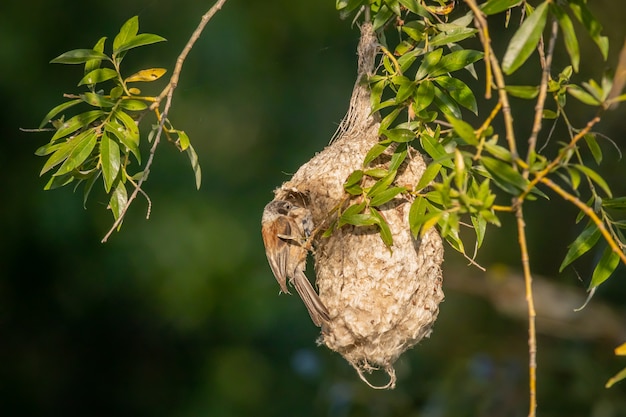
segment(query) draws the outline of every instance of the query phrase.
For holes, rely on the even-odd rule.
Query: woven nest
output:
[[[313,244],[316,278],[320,298],[328,310],[330,321],[323,326],[319,343],[341,354],[357,371],[362,379],[374,388],[394,388],[396,380],[393,364],[404,351],[430,335],[432,326],[438,315],[438,307],[443,298],[441,264],[443,260],[443,249],[440,237],[433,228],[418,240],[413,238],[409,230],[408,215],[412,197],[403,194],[381,207],[381,212],[388,223],[393,235],[393,245],[391,250],[383,243],[376,226],[364,227],[344,226],[334,231],[330,237],[315,236]],[[370,112],[370,92],[363,78],[373,72],[378,42],[370,24],[364,24],[361,29],[361,38],[358,49],[359,63],[359,76],[353,92],[349,111],[330,145],[301,167],[291,179],[275,191],[275,199],[294,201],[310,209],[315,226],[333,221],[328,215],[347,197],[343,187],[345,180],[354,170],[362,168],[365,155],[378,141],[378,116]],[[395,182],[399,185],[416,185],[426,167],[423,157],[416,151],[409,147],[409,155],[399,170]],[[364,375],[380,368],[388,374],[389,382],[381,386],[373,386]],[[393,149],[389,149],[372,164],[384,168],[388,162]]]

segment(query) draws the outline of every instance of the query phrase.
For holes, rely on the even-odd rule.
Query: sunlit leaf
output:
[[[189,157],[192,168],[194,172],[195,177],[196,189],[200,189],[202,177],[201,170],[197,154],[193,148],[190,144],[186,151]]]
[[[406,191],[406,187],[391,187],[375,195],[370,201],[370,205],[374,207],[380,206],[390,201],[400,194]]]
[[[107,55],[97,51],[90,49],[76,49],[64,53],[55,58],[50,61],[50,63],[71,64],[81,64],[86,62],[90,60],[110,60]]]
[[[594,223],[589,223],[577,238],[569,246],[569,248],[559,268],[559,272],[561,272],[570,264],[592,248],[598,241],[601,235],[600,231]]]
[[[427,108],[433,101],[435,94],[435,88],[433,84],[430,80],[422,80],[418,85],[415,91],[414,96],[413,110],[416,114]]]
[[[152,68],[146,69],[139,71],[123,80],[127,83],[132,82],[149,82],[157,80],[165,74],[167,70],[163,68]]]
[[[140,111],[144,110],[148,108],[148,106],[145,102],[141,100],[131,99],[125,99],[120,102],[120,107],[126,110],[133,111]]]
[[[597,287],[602,284],[605,280],[609,278],[611,274],[615,271],[620,262],[620,258],[618,254],[614,252],[610,246],[607,246],[604,251],[600,260],[596,266],[593,272],[591,282],[589,288]]]
[[[116,103],[108,98],[102,95],[90,92],[85,93],[80,95],[83,101],[95,107],[105,108],[109,108],[113,107]]]
[[[548,12],[548,7],[549,1],[545,1],[539,5],[531,15],[527,17],[520,27],[513,36],[505,53],[502,63],[503,71],[507,74],[511,74],[517,70],[530,56],[537,46],[546,23]]]
[[[507,85],[504,89],[512,96],[525,99],[533,99],[538,95],[539,91],[539,87],[535,86],[517,86]]]
[[[584,137],[588,147],[592,154],[595,161],[598,165],[600,164],[603,158],[602,151],[595,137],[595,135],[591,134],[586,134]]]
[[[415,188],[416,191],[419,191],[428,186],[436,177],[439,173],[442,167],[440,163],[435,162],[431,162],[423,173]]]
[[[472,91],[466,84],[459,79],[447,76],[441,76],[434,79],[434,81],[446,91],[457,103],[471,111],[476,115],[478,111],[476,100]]]
[[[443,49],[439,48],[424,55],[422,62],[419,67],[415,77],[416,80],[420,80],[427,76],[431,71],[439,62],[443,54]]]
[[[100,156],[102,168],[105,190],[108,194],[120,170],[120,151],[119,146],[115,140],[105,133],[101,136],[100,151]]]
[[[522,2],[522,0],[489,0],[481,5],[482,12],[487,15],[491,15],[499,13],[516,6]]]
[[[590,94],[578,86],[574,84],[567,86],[567,92],[574,97],[585,104],[593,106],[598,106],[602,103],[599,101]]]
[[[605,388],[609,388],[613,386],[616,383],[622,380],[626,379],[626,368],[624,368],[614,376],[607,381],[605,385]]]
[[[483,58],[483,53],[478,51],[472,50],[462,49],[443,56],[430,70],[429,74],[432,78],[462,69]]]
[[[370,209],[370,213],[375,220],[376,218],[376,223],[379,228],[379,232],[384,244],[389,248],[393,245],[393,239],[391,231],[389,226],[386,220],[378,210],[372,207]]]
[[[44,127],[48,123],[58,114],[71,107],[83,101],[80,99],[75,99],[70,101],[69,101],[56,106],[47,113],[40,124],[38,128],[40,129]]]
[[[85,84],[92,85],[115,78],[117,77],[117,73],[115,70],[108,68],[98,68],[88,73],[79,81],[78,86],[85,85]]]
[[[121,215],[128,201],[127,191],[125,186],[123,182],[118,180],[115,187],[113,192],[109,201],[109,207],[111,210],[116,221]],[[121,222],[120,225],[121,228]]]
[[[447,120],[450,122],[454,129],[454,130],[467,144],[476,146],[478,143],[475,132],[472,126],[466,122],[460,119],[447,115],[446,116]]]
[[[552,3],[549,8],[556,18],[563,34],[564,43],[572,64],[574,71],[578,72],[580,57],[579,46],[575,31],[571,20],[565,11],[556,3]]]
[[[93,130],[88,130],[86,135],[78,136],[72,140],[77,142],[76,143],[67,158],[58,170],[52,175],[59,176],[68,173],[78,167],[89,157],[97,142],[97,133]]]
[[[460,109],[456,103],[446,92],[442,90],[438,87],[435,87],[435,96],[433,101],[436,106],[447,116],[451,116],[458,119],[462,119],[462,114]]]
[[[490,157],[483,156],[480,161],[485,168],[493,177],[496,183],[503,189],[509,193],[515,195],[519,194],[520,191],[525,189],[529,181],[523,177],[518,171],[514,170],[510,164],[501,161]]]
[[[93,110],[91,111],[85,112],[77,115],[64,122],[57,130],[51,139],[53,141],[64,137],[88,125],[93,122],[100,117],[106,113],[100,110]]]
[[[589,9],[586,3],[587,0],[568,0],[567,4],[571,9],[578,21],[583,24],[588,33],[600,50],[604,60],[607,60],[609,45],[609,39],[605,36],[601,36],[602,26],[595,18]]]
[[[127,42],[136,36],[138,32],[139,25],[138,16],[133,16],[124,23],[121,28],[119,32],[114,39],[113,43],[113,47],[114,53],[117,53],[120,46]]]
[[[597,173],[588,167],[584,165],[580,164],[572,164],[571,166],[576,168],[584,174],[604,190],[604,191],[608,197],[612,197],[612,193],[610,188],[604,179]]]

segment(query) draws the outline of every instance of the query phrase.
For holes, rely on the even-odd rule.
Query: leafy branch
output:
[[[626,265],[624,229],[626,221],[613,218],[626,209],[626,197],[614,197],[606,180],[590,166],[588,155],[599,166],[604,157],[594,129],[605,112],[626,98],[621,92],[625,82],[626,48],[622,52],[615,80],[605,75],[599,82],[592,80],[576,84],[571,80],[579,74],[580,52],[573,20],[577,21],[597,47],[605,61],[608,56],[608,40],[584,0],[561,2],[544,0],[535,7],[521,0],[487,0],[480,4],[473,0],[464,0],[470,11],[465,13],[454,1],[441,0],[438,7],[427,7],[425,2],[413,0],[337,0],[336,5],[343,17],[366,8],[382,43],[379,71],[370,78],[372,111],[381,113],[380,140],[369,152],[361,167],[347,179],[344,187],[352,202],[338,215],[338,224],[372,225],[372,201],[379,201],[376,196],[405,196],[413,201],[408,224],[416,238],[434,226],[452,247],[467,257],[459,231],[461,226],[470,224],[475,234],[477,249],[482,245],[488,224],[500,225],[499,213],[515,212],[521,261],[524,272],[529,322],[530,416],[536,413],[536,353],[535,314],[530,263],[523,205],[539,198],[548,198],[541,185],[581,210],[576,223],[587,217],[588,223],[569,249],[561,266],[562,270],[595,246],[602,236],[608,245],[595,267],[589,285],[590,294],[613,273],[620,261]],[[410,154],[413,144],[429,157],[430,161],[418,184],[396,184],[394,180],[399,164],[392,164],[385,169],[375,165],[378,156],[387,151],[402,164],[398,151]],[[497,102],[477,130],[464,119],[467,111],[478,115],[474,89],[466,82],[466,74],[478,79],[475,65],[482,61],[484,65],[484,97],[491,100],[493,89],[497,91]],[[508,20],[519,9],[524,19],[515,31],[501,59],[492,48],[489,17],[504,12]],[[512,112],[510,96],[534,101],[533,123],[526,147],[519,146]],[[535,56],[541,73],[536,85],[509,85],[507,78],[523,67],[531,64]],[[576,127],[568,116],[568,98],[596,109],[596,115],[581,127]],[[558,37],[562,37],[571,63],[553,77],[553,57]],[[567,130],[568,137],[549,147],[554,127],[543,137],[543,121],[561,122]],[[464,49],[463,42],[478,35],[483,51]],[[504,141],[492,122],[500,117],[504,121]],[[393,243],[386,235],[385,224],[377,224],[384,242],[391,247]],[[496,204],[502,192],[510,198],[510,204]],[[397,40],[390,42],[385,33],[398,33]],[[525,155],[520,157],[518,149],[524,149]],[[540,138],[546,143],[538,147]]]
[[[151,210],[151,201],[141,187],[149,176],[157,148],[163,135],[180,150],[187,153],[194,171],[197,189],[201,183],[201,171],[197,155],[186,133],[174,127],[168,118],[174,91],[177,87],[183,64],[193,46],[210,20],[221,8],[227,0],[218,0],[204,15],[176,61],[175,67],[168,83],[158,96],[144,96],[136,84],[156,81],[164,75],[166,70],[162,68],[147,68],[125,77],[122,71],[122,62],[128,52],[135,48],[165,41],[162,37],[154,34],[138,33],[139,24],[136,16],[126,21],[113,41],[111,55],[104,54],[106,38],[101,38],[92,49],[77,49],[69,51],[53,59],[51,63],[84,64],[84,74],[77,86],[86,86],[87,91],[79,94],[64,94],[69,100],[48,111],[37,131],[46,131],[45,126],[50,124],[54,133],[49,143],[37,149],[36,156],[49,156],[40,173],[41,176],[56,168],[44,189],[49,190],[76,182],[76,188],[84,182],[83,205],[87,201],[93,187],[100,177],[109,199],[108,206],[114,216],[114,223],[101,242],[106,242],[113,232],[119,229],[130,206],[140,193],[148,200],[147,219]],[[139,125],[147,114],[153,114],[156,121],[146,139],[151,143],[147,161],[142,169],[131,172],[133,159],[141,167],[141,135]],[[88,106],[89,110],[75,114],[67,119],[64,113],[78,105]],[[127,183],[133,187],[132,193],[128,194]],[[104,89],[106,84],[112,84],[108,91]]]

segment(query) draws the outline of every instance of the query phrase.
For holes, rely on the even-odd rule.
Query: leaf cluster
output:
[[[147,33],[138,33],[138,19],[136,16],[125,22],[113,41],[110,55],[104,54],[107,38],[103,37],[90,49],[77,49],[66,52],[53,59],[50,63],[80,65],[84,67],[83,75],[78,84],[84,91],[77,94],[64,94],[68,100],[52,108],[40,123],[39,130],[50,124],[54,132],[49,142],[36,150],[36,155],[47,157],[40,174],[53,173],[43,189],[50,190],[75,182],[77,187],[84,182],[83,201],[85,205],[94,185],[100,180],[109,199],[108,206],[116,220],[121,216],[128,203],[128,184],[137,188],[136,182],[147,177],[149,171],[140,169],[142,163],[141,138],[139,123],[147,114],[154,114],[157,123],[153,124],[147,140],[151,140],[162,121],[164,134],[182,151],[187,151],[196,175],[196,184],[200,186],[200,170],[195,152],[190,144],[188,135],[184,131],[175,129],[168,120],[161,121],[159,110],[159,97],[142,95],[139,85],[160,79],[167,71],[162,68],[146,68],[124,77],[121,68],[122,61],[128,52],[139,47],[165,41],[161,36]],[[139,168],[131,169],[133,161]]]
[[[479,5],[468,0],[469,10],[452,1],[425,2],[413,0],[336,0],[336,7],[344,17],[364,11],[379,32],[382,54],[377,72],[370,77],[372,112],[381,112],[380,141],[368,153],[361,169],[356,171],[346,180],[345,189],[352,202],[339,216],[338,224],[378,225],[385,244],[393,245],[379,205],[401,194],[413,200],[409,220],[411,230],[416,238],[435,226],[453,248],[465,254],[465,246],[460,237],[461,226],[468,225],[474,232],[476,249],[483,243],[487,224],[500,225],[499,212],[512,212],[524,202],[548,197],[546,187],[582,209],[577,222],[587,219],[587,225],[572,245],[562,264],[561,270],[593,247],[602,235],[610,241],[595,269],[590,284],[592,289],[608,278],[624,257],[623,212],[626,206],[622,197],[614,197],[607,182],[590,164],[589,159],[600,165],[604,156],[598,140],[603,137],[592,130],[602,112],[626,98],[608,73],[600,81],[574,83],[580,62],[579,37],[574,22],[592,39],[605,61],[608,55],[608,40],[584,0],[542,1],[536,7],[519,0],[488,0]],[[384,172],[370,164],[391,146],[396,162],[415,146],[431,159],[418,185],[395,184],[395,164]],[[508,96],[532,101],[528,108],[537,113],[527,157],[519,157]],[[508,29],[514,32],[500,61],[491,48],[487,23],[490,15],[505,13],[507,28],[511,14],[517,10],[524,16],[519,27]],[[485,95],[488,99],[495,85],[499,100],[477,128],[468,121],[467,114],[478,115],[476,92],[466,81],[468,76],[478,79],[476,64],[485,65]],[[543,121],[566,126],[569,136],[557,141],[554,154],[546,145],[540,153],[535,146]],[[545,76],[534,85],[507,85],[506,76],[538,61]],[[585,125],[576,126],[566,113],[568,98],[597,109],[598,116]],[[552,79],[550,64],[557,33],[561,36],[571,62]],[[480,38],[483,50],[466,49],[467,40]],[[498,116],[503,118],[505,129],[500,133],[492,123]],[[496,205],[497,195],[507,196],[513,204]],[[388,44],[388,33],[397,33],[397,41]],[[552,34],[546,39],[548,22],[553,24]],[[550,140],[553,128],[544,140]]]

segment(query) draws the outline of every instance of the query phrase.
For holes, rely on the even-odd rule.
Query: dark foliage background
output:
[[[151,66],[172,67],[176,57],[210,3],[195,1],[4,1],[0,6],[0,173],[0,408],[2,415],[129,416],[522,416],[526,414],[527,369],[526,322],[499,315],[486,300],[449,288],[433,336],[398,361],[399,385],[394,392],[375,392],[366,387],[339,356],[315,345],[316,330],[298,299],[277,294],[279,289],[267,266],[259,232],[260,214],[273,189],[327,143],[345,111],[354,79],[357,30],[339,19],[332,0],[308,2],[231,0],[209,25],[185,65],[171,115],[172,121],[189,134],[203,164],[203,188],[197,193],[186,156],[167,145],[161,146],[146,189],[154,204],[150,221],[144,221],[146,204],[138,199],[120,231],[105,245],[98,243],[112,222],[103,195],[93,194],[87,210],[82,209],[82,193],[66,189],[44,193],[45,179],[37,176],[43,161],[32,152],[48,140],[46,134],[22,134],[18,127],[35,127],[50,108],[60,102],[62,93],[75,91],[82,68],[47,64],[65,50],[92,46],[101,35],[112,39],[123,22],[138,13],[141,31],[164,35],[169,42],[140,49],[126,58],[127,72]],[[557,338],[545,333],[539,340],[539,413],[543,416],[626,416],[626,385],[604,390],[604,381],[626,364],[611,354],[619,339],[583,341],[577,337]],[[535,270],[559,284],[585,290],[573,271],[556,277],[558,265],[577,229],[572,226],[575,211],[565,205],[539,203],[528,213],[531,254]],[[489,236],[479,260],[490,269],[514,270],[518,267],[518,253],[513,226],[504,226]],[[622,2],[589,1],[611,36],[613,63],[624,35]],[[602,288],[598,301],[607,302],[626,326],[624,269]],[[606,142],[607,164],[602,171],[624,195],[624,163]],[[624,105],[607,116],[601,130],[624,149]],[[487,279],[474,271],[468,276],[462,259],[449,250],[444,276],[475,280],[477,288]],[[601,74],[599,55],[587,41],[582,64],[583,80]],[[584,281],[592,269],[584,264],[577,268]],[[576,117],[581,123],[593,113],[585,108]],[[522,126],[531,113],[516,115]]]

